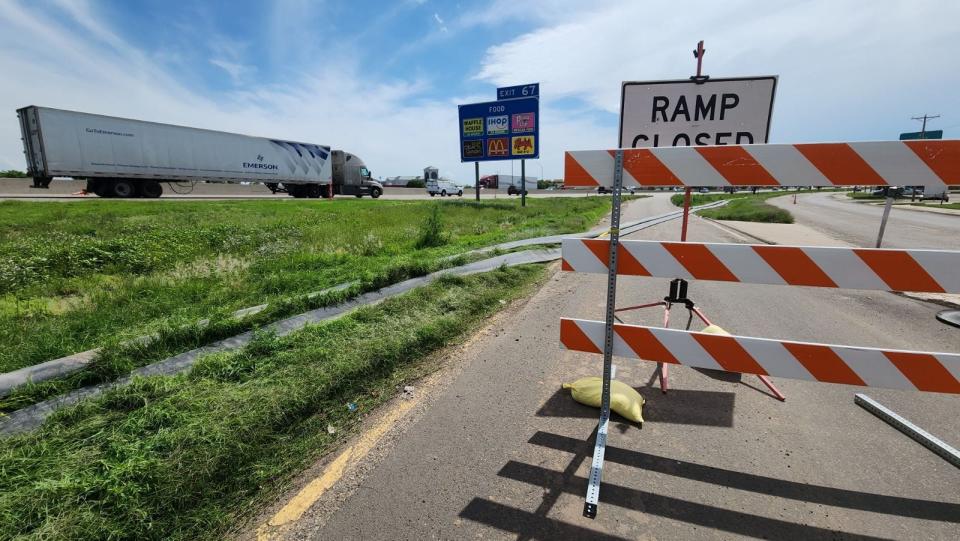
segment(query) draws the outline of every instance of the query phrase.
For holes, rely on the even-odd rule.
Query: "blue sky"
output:
[[[705,72],[715,76],[780,75],[770,142],[895,139],[898,133],[920,127],[909,118],[926,112],[942,114],[929,128],[944,128],[948,138],[960,132],[960,100],[954,98],[960,77],[953,51],[959,32],[960,2],[873,0],[627,2],[548,0],[522,2],[497,0],[448,2],[435,0],[226,2],[35,0],[0,1],[0,68],[6,76],[0,86],[0,109],[8,112],[0,126],[0,169],[24,167],[14,109],[32,104],[331,145],[360,154],[377,176],[416,175],[428,164],[460,182],[472,181],[472,166],[458,163],[456,104],[492,100],[497,86],[541,82],[541,159],[527,168],[532,175],[562,176],[562,150],[615,147],[621,81],[686,78],[695,66],[690,51],[698,39],[706,39]],[[481,173],[509,171],[510,163],[482,164]]]

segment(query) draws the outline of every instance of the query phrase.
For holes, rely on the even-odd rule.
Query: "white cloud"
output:
[[[443,20],[438,13],[435,12],[433,15],[434,20],[437,22],[439,27],[440,31],[445,33],[449,31]]]
[[[423,80],[373,81],[346,57],[331,56],[322,63],[306,66],[301,76],[283,85],[251,85],[243,89],[210,97],[184,86],[153,59],[137,50],[132,44],[121,42],[123,54],[110,45],[96,43],[76,28],[60,25],[51,18],[13,2],[1,2],[0,13],[0,70],[16,75],[17,83],[0,85],[0,106],[9,114],[17,108],[33,104],[124,117],[332,145],[361,155],[376,175],[390,176],[418,174],[429,161],[459,179],[456,100],[415,101],[431,83]],[[0,124],[0,169],[24,167],[18,126],[10,117]],[[227,61],[220,68],[237,71]]]
[[[833,4],[820,0],[782,6],[756,2],[700,3],[677,10],[631,3],[589,4],[551,0],[520,11],[516,2],[494,1],[506,10],[475,24],[498,24],[508,12],[535,26],[527,33],[488,49],[479,71],[480,80],[497,86],[541,81],[541,161],[527,164],[530,175],[561,176],[563,150],[612,147],[615,143],[620,80],[686,78],[696,65],[690,51],[698,39],[706,39],[705,73],[716,76],[780,74],[772,137],[779,141],[896,137],[896,131],[915,128],[909,118],[925,112],[942,114],[942,126],[956,125],[960,105],[952,95],[960,80],[949,46],[956,38],[960,4],[884,3],[882,9],[867,1]],[[251,79],[244,60],[247,44],[212,35],[202,44],[210,62],[241,83],[236,90],[213,95],[195,87],[158,51],[142,51],[127,41],[85,2],[57,0],[58,17],[20,2],[0,1],[0,69],[11,76],[0,88],[0,109],[8,111],[31,104],[332,145],[361,155],[377,176],[414,175],[429,163],[460,182],[473,182],[473,164],[459,164],[456,104],[493,99],[493,88],[476,95],[425,100],[426,91],[444,83],[443,74],[379,81],[353,62],[355,55],[332,52],[316,63],[316,43],[304,41],[300,60],[285,63],[301,67],[271,86]],[[273,41],[265,45],[279,53],[306,33],[323,34],[309,27],[321,8],[296,2],[280,3],[268,21]],[[18,124],[9,117],[0,124],[0,169],[24,167]],[[458,34],[467,28],[466,15],[442,17],[436,16]],[[481,163],[481,174],[509,171],[509,162]]]
[[[244,79],[245,75],[253,71],[256,68],[249,66],[219,58],[210,58],[209,63],[220,68],[228,74],[235,85],[240,84]]]
[[[696,67],[691,51],[699,39],[706,39],[704,73],[715,76],[780,75],[771,138],[782,141],[896,138],[898,129],[912,129],[909,117],[924,110],[960,116],[953,90],[960,81],[951,44],[960,36],[955,22],[960,18],[960,2],[868,1],[740,2],[687,2],[679,10],[674,4],[620,3],[601,9],[582,10],[487,50],[478,79],[499,85],[540,81],[544,100],[567,97],[580,98],[599,110],[619,113],[620,81],[688,78]]]

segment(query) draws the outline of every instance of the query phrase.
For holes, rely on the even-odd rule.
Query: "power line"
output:
[[[912,120],[922,121],[922,126],[921,130],[920,139],[924,139],[924,137],[926,130],[926,124],[928,119],[930,120],[940,118],[940,114],[931,116],[931,115],[924,114],[922,117],[911,117]]]

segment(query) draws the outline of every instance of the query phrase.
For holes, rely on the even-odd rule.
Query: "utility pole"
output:
[[[919,139],[925,139],[926,125],[928,119],[932,120],[940,117],[940,115],[936,115],[932,116],[925,114],[921,117],[911,117],[912,120],[922,121],[922,126]],[[911,202],[915,202],[915,186],[912,191],[911,198]]]
[[[881,221],[880,227],[876,244],[876,249],[881,247],[885,229],[889,215],[891,210],[894,197],[888,186],[887,189],[887,195]],[[922,126],[919,139],[925,139],[926,126],[927,120],[937,119],[941,115],[929,115],[925,114],[920,117],[910,117],[914,120],[922,121]],[[916,187],[911,187],[911,202],[915,201]]]
[[[920,139],[925,139],[925,135],[926,127],[927,120],[931,120],[933,119],[940,118],[940,115],[934,115],[932,116],[925,114],[921,117],[911,117],[912,120],[922,121],[922,125]]]

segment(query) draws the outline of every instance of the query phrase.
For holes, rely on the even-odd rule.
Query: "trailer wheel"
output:
[[[122,198],[128,198],[135,197],[135,190],[133,185],[130,181],[124,180],[118,180],[113,182],[110,191],[112,196]]]
[[[158,182],[154,181],[146,181],[140,185],[140,195],[146,198],[158,198],[162,195],[163,191],[162,185]]]
[[[429,192],[430,197],[435,197],[436,193],[434,192]]]
[[[319,198],[321,195],[321,189],[320,185],[314,184],[307,187],[306,192],[307,190],[307,196],[311,198]]]
[[[382,195],[382,191],[380,188],[374,187],[373,187],[370,194],[372,198],[376,199],[380,197]]]

